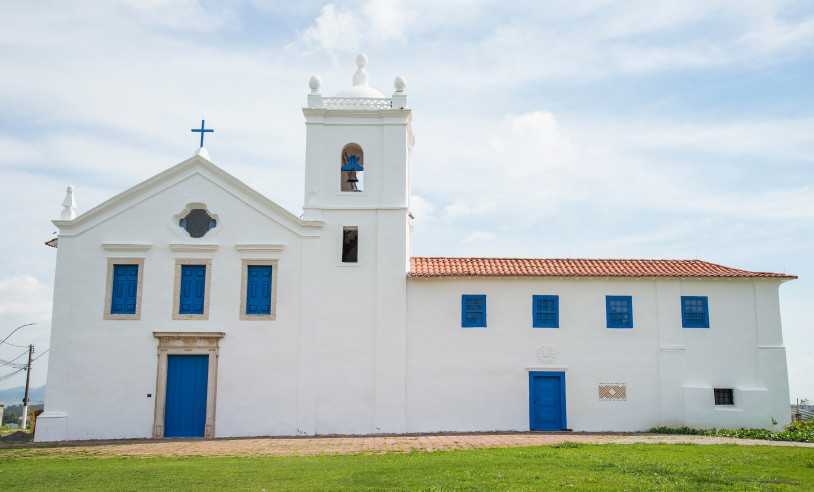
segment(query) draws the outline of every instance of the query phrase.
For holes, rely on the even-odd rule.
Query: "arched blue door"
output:
[[[564,372],[539,372],[535,371],[529,373],[530,383],[530,430],[566,430],[565,393]]]
[[[164,424],[164,437],[204,437],[205,431],[209,355],[168,355],[167,366],[167,377]]]

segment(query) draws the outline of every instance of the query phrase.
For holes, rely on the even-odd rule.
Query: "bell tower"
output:
[[[313,310],[307,316],[312,319],[315,375],[314,429],[317,434],[348,432],[348,422],[357,433],[406,432],[405,383],[406,347],[406,277],[409,266],[411,224],[409,213],[411,149],[414,143],[404,77],[395,77],[395,93],[389,98],[370,86],[366,55],[357,56],[353,84],[330,97],[322,96],[322,80],[317,76],[310,77],[307,107],[302,109],[306,120],[306,151],[303,219],[323,222],[318,246],[303,252],[305,262],[315,254],[319,260],[308,268],[318,268],[318,291],[313,292]],[[353,409],[336,416],[336,408]],[[310,422],[299,422],[300,428],[310,429]]]
[[[304,220],[323,220],[321,212],[338,208],[369,209],[407,207],[409,198],[409,175],[410,155],[414,140],[411,129],[411,111],[407,105],[406,82],[400,75],[395,78],[395,92],[390,99],[369,85],[369,76],[366,70],[367,58],[363,53],[357,57],[357,70],[353,77],[353,84],[330,97],[322,97],[322,79],[315,75],[309,81],[311,92],[308,96],[308,106],[303,109],[307,127]]]

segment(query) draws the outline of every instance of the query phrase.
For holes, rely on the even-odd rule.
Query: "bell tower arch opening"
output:
[[[353,143],[349,143],[343,147],[341,154],[340,179],[340,190],[343,192],[359,192],[363,191],[364,181],[364,153],[360,145]]]

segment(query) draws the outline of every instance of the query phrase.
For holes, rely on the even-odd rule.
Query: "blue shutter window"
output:
[[[247,279],[246,310],[247,315],[270,315],[272,279],[272,266],[268,266],[248,266]]]
[[[708,298],[705,296],[681,296],[682,316],[682,328],[709,328]]]
[[[134,314],[136,309],[138,286],[138,265],[114,265],[110,314]]]
[[[632,296],[606,296],[607,328],[632,328]]]
[[[462,295],[462,327],[486,327],[486,295]]]
[[[181,280],[181,287],[179,307],[179,314],[203,314],[204,312],[206,265],[182,265]]]
[[[555,328],[559,328],[558,303],[558,296],[554,295],[533,295],[533,327]]]

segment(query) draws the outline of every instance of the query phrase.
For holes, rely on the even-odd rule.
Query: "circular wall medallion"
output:
[[[556,351],[552,346],[548,345],[543,345],[538,348],[537,352],[537,356],[538,360],[544,364],[549,364],[554,361],[556,355]]]

